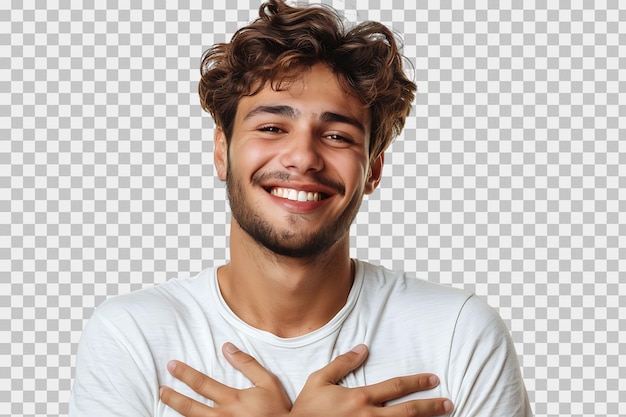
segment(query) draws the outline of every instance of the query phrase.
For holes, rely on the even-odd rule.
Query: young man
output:
[[[202,105],[215,119],[215,165],[219,178],[226,182],[232,212],[230,262],[191,278],[172,280],[160,286],[109,300],[97,310],[86,328],[78,352],[70,416],[336,416],[527,416],[531,413],[512,342],[499,316],[475,296],[349,258],[349,229],[365,194],[373,193],[381,178],[384,151],[403,127],[416,87],[403,73],[401,58],[391,31],[377,23],[366,23],[345,31],[338,16],[326,7],[296,8],[275,0],[261,6],[259,19],[236,33],[230,43],[216,45],[204,57],[199,91]]]

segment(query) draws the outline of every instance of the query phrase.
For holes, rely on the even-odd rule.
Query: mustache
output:
[[[288,182],[293,178],[293,175],[283,171],[271,171],[269,172],[258,172],[254,174],[251,181],[253,185],[259,185],[269,181],[270,180],[278,180]],[[312,178],[314,183],[333,189],[334,191],[343,196],[345,195],[345,186],[341,183],[332,179],[319,175],[313,175]]]

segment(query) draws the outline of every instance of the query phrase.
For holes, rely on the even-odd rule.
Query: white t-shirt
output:
[[[284,338],[253,328],[238,318],[228,307],[220,293],[215,268],[208,269],[193,278],[173,279],[161,285],[110,299],[97,309],[85,329],[78,348],[75,377],[70,404],[70,416],[107,417],[180,416],[159,400],[159,387],[165,385],[193,398],[210,403],[171,376],[165,368],[169,360],[178,359],[229,386],[239,388],[251,387],[251,383],[222,357],[221,348],[225,342],[231,342],[254,357],[266,368],[278,376],[292,401],[296,398],[309,375],[361,342],[371,350],[364,365],[346,377],[342,384],[349,387],[368,385],[398,376],[427,372],[436,374],[442,382],[434,389],[416,393],[402,399],[444,397],[454,402],[453,416],[532,416],[513,345],[506,327],[496,312],[475,296],[453,288],[432,283],[356,260],[355,280],[346,304],[338,314],[322,328],[300,337]]]

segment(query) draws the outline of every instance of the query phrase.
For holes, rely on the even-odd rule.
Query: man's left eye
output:
[[[330,134],[325,136],[329,139],[332,141],[339,142],[349,142],[348,138],[345,137],[338,134]]]

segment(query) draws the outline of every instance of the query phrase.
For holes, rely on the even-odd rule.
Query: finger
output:
[[[360,344],[355,347],[350,351],[337,357],[327,365],[311,375],[312,378],[316,378],[324,383],[335,384],[338,382],[348,374],[360,366],[366,359],[368,352],[367,346]]]
[[[268,388],[273,384],[282,389],[277,377],[266,369],[253,357],[243,352],[231,343],[225,343],[222,348],[223,353],[228,362],[236,369],[246,376],[253,384],[255,386]]]
[[[173,360],[168,363],[167,368],[170,373],[176,378],[184,383],[197,393],[208,399],[212,400],[216,403],[226,402],[233,394],[233,389],[220,383],[206,375],[198,371],[182,362]]]
[[[434,399],[414,400],[380,408],[380,417],[395,417],[399,416],[408,417],[424,417],[439,416],[448,414],[453,410],[453,405],[450,400],[443,398],[432,398]]]
[[[356,388],[366,392],[374,404],[381,404],[385,402],[400,398],[409,394],[434,388],[439,384],[439,378],[433,374],[417,374],[413,375],[392,378],[382,382],[359,388]]]
[[[180,415],[188,417],[212,417],[217,415],[214,409],[206,405],[202,404],[167,387],[161,387],[160,392],[160,397],[163,403],[170,407],[179,413]]]

